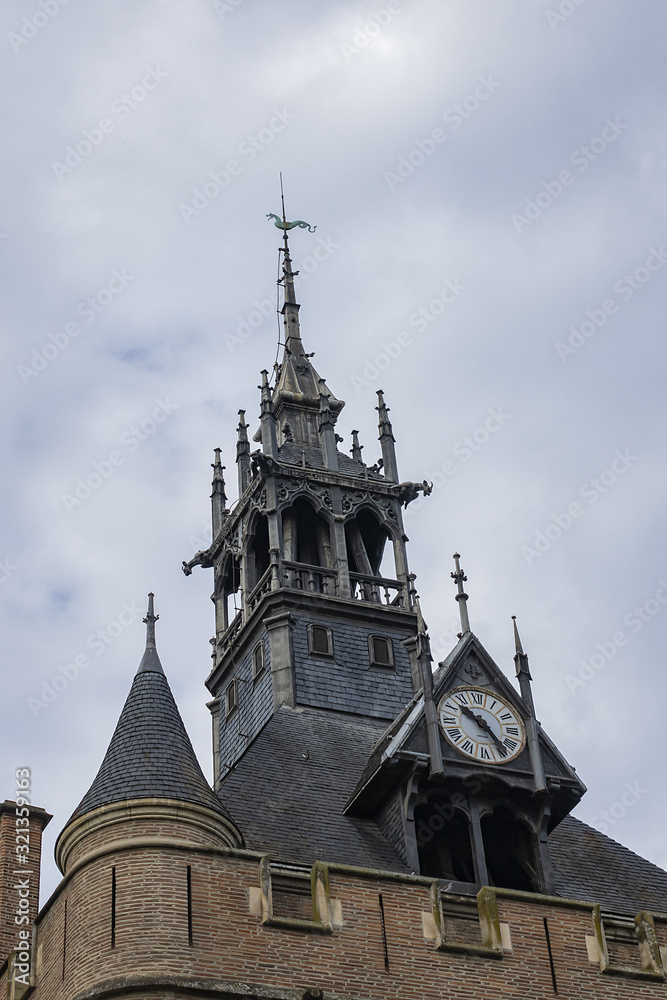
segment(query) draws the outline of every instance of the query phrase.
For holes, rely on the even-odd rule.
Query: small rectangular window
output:
[[[384,636],[373,635],[369,637],[369,647],[370,661],[371,665],[390,667],[394,666],[393,645],[391,639]]]
[[[333,656],[333,648],[332,633],[331,629],[325,626],[313,625],[308,625],[308,634],[309,652],[313,654]]]
[[[225,692],[225,699],[226,717],[228,717],[238,708],[238,681],[235,679],[230,683]]]
[[[263,672],[265,664],[264,655],[264,645],[262,641],[254,647],[252,661],[253,665],[253,680],[257,679]]]

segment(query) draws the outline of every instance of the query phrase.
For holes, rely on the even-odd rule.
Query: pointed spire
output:
[[[512,615],[515,644],[515,653],[514,660],[522,698],[528,709],[528,717],[526,721],[527,740],[530,759],[533,770],[535,791],[545,791],[547,786],[542,753],[539,736],[539,724],[536,719],[531,683],[531,676],[528,663],[528,658],[523,649],[516,622],[516,616]]]
[[[230,821],[223,806],[206,781],[198,762],[155,649],[155,626],[158,616],[154,614],[152,592],[148,599],[146,651],[127,698],[102,764],[91,786],[68,822],[67,827],[75,819],[101,807],[138,799],[181,801],[206,808],[226,818],[226,824],[238,843],[242,842],[240,834]]]
[[[417,622],[416,651],[418,670],[421,679],[424,702],[424,706],[431,771],[431,776],[443,776],[443,762],[436,708],[433,695],[433,683],[432,658],[428,628],[423,617],[418,596],[415,591],[414,606],[417,613]]]
[[[154,615],[154,594],[149,592],[148,599],[148,608],[146,617],[143,620],[147,627],[146,634],[146,644],[145,651],[139,666],[137,673],[152,672],[163,674],[163,669],[156,648],[155,623],[159,619],[159,615]]]
[[[360,445],[357,430],[352,430],[352,442],[353,446],[350,450],[353,460],[362,462],[362,451],[363,445]]]
[[[318,427],[325,465],[329,469],[338,471],[338,457],[335,427],[336,417],[332,410],[330,402],[331,396],[328,390],[324,379],[320,378],[318,382],[319,400],[320,405]]]
[[[249,479],[251,462],[250,457],[250,445],[247,432],[248,426],[245,421],[245,410],[239,410],[239,424],[237,428],[237,455],[236,460],[238,467],[238,483],[239,499],[243,496]]]
[[[516,622],[516,616],[512,615],[516,651],[514,658],[516,673],[519,683],[522,696],[529,708],[531,716],[534,716],[534,707],[531,684],[532,679],[529,668],[528,657],[523,650]]]
[[[261,401],[260,416],[262,449],[264,454],[276,459],[278,450],[276,421],[272,391],[269,385],[268,372],[265,368],[261,373],[262,382],[259,387],[261,391]]]
[[[450,574],[457,585],[457,594],[455,599],[458,603],[460,615],[462,635],[470,632],[470,625],[467,608],[468,595],[464,591],[463,584],[467,579],[467,577],[460,567],[460,553],[455,553],[453,557],[455,562],[455,572]]]
[[[221,449],[217,447],[214,451],[215,458],[212,464],[213,471],[212,490],[211,496],[212,506],[212,525],[213,541],[216,538],[228,514],[227,505],[227,497],[225,491],[224,471],[225,467],[221,462]]]
[[[392,424],[389,418],[389,409],[386,405],[382,390],[377,390],[378,404],[376,408],[378,414],[379,440],[381,444],[384,474],[385,478],[394,482],[398,482],[398,473]]]

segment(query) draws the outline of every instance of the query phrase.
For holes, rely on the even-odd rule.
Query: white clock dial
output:
[[[468,757],[477,761],[500,764],[514,760],[525,747],[525,730],[522,720],[509,704],[494,693],[480,688],[462,687],[450,692],[442,698],[438,706],[438,719],[441,730],[448,742],[458,751]]]

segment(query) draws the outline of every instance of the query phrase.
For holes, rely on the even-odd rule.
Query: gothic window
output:
[[[258,515],[255,519],[248,547],[248,581],[249,593],[257,585],[269,568],[269,544],[268,521],[266,515]]]
[[[330,628],[326,626],[314,625],[308,625],[308,642],[309,652],[313,654],[329,656],[333,656],[333,643],[332,632]]]
[[[538,874],[536,869],[531,834],[525,824],[516,820],[507,808],[498,805],[493,812],[482,817],[481,825],[487,871],[490,886],[500,887],[532,892],[540,891]]]
[[[461,811],[457,810],[445,798],[425,802],[415,808],[414,818],[421,874],[426,876],[447,879],[460,882],[476,883],[468,819]]]
[[[333,564],[330,527],[325,518],[318,514],[307,500],[299,497],[292,506],[283,512],[283,543],[285,560],[313,566],[331,567]]]
[[[348,561],[352,572],[373,576],[379,576],[384,550],[388,535],[375,516],[370,510],[362,508],[357,515],[345,524]]]
[[[234,678],[225,690],[225,705],[226,717],[229,717],[238,707],[238,681]]]
[[[384,636],[375,635],[371,635],[368,640],[371,665],[376,666],[391,667],[394,665],[393,646],[391,639]]]
[[[239,596],[241,578],[239,560],[232,556],[228,556],[220,581],[220,595],[222,599],[218,601],[218,613],[219,628],[225,629],[229,626],[240,609],[240,594]]]
[[[252,656],[252,664],[253,680],[255,680],[263,673],[265,664],[264,655],[264,646],[263,642],[259,642],[254,648]]]

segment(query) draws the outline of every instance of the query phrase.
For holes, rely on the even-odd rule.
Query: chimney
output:
[[[31,940],[33,927],[38,911],[42,832],[52,817],[43,809],[22,803],[28,796],[21,796],[20,788],[17,792],[17,801],[7,800],[0,804],[0,966],[23,940]],[[19,933],[28,930],[30,938]]]

